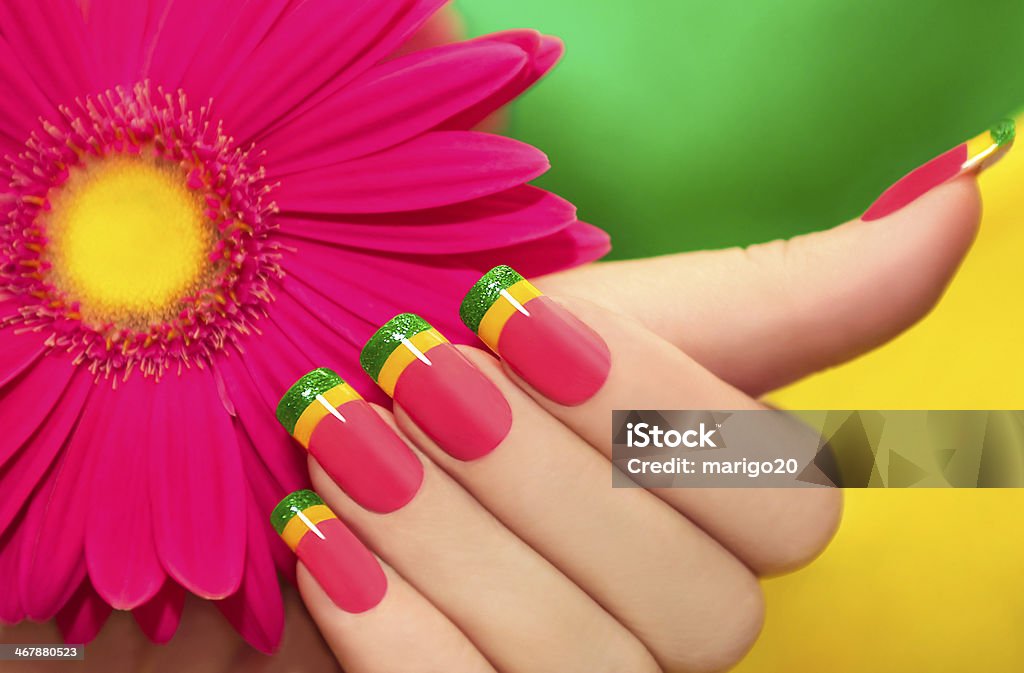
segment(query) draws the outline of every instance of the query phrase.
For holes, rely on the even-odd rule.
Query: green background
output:
[[[473,35],[514,27],[529,27],[560,36],[567,44],[566,57],[550,77],[520,101],[512,111],[510,133],[549,152],[554,168],[538,182],[577,203],[581,217],[612,232],[615,258],[752,243],[828,227],[860,214],[885,187],[911,168],[979,132],[1024,104],[1024,3],[1020,0],[957,1],[901,0],[674,1],[533,0],[458,0],[456,4]]]

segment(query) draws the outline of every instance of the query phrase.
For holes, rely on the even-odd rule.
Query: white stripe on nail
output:
[[[316,399],[328,412],[342,422],[347,422],[343,415],[321,394],[317,394]]]
[[[531,315],[527,309],[505,289],[500,290],[500,295],[510,302],[517,311],[528,317]]]

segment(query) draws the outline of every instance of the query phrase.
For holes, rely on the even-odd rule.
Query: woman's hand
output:
[[[756,575],[791,570],[819,553],[837,526],[840,504],[837,490],[665,489],[657,492],[610,488],[610,413],[611,409],[758,408],[752,395],[857,354],[891,337],[923,315],[938,297],[973,238],[979,211],[973,180],[951,182],[888,218],[757,248],[594,266],[537,282],[554,296],[526,305],[500,331],[503,362],[482,350],[412,338],[421,353],[404,354],[397,372],[363,365],[395,399],[395,413],[375,409],[401,443],[379,437],[373,482],[393,489],[385,506],[366,500],[372,489],[337,464],[330,474],[311,456],[312,483],[325,502],[375,554],[384,570],[369,595],[351,590],[378,572],[372,556],[360,560],[346,532],[344,556],[309,551],[332,545],[331,533],[299,543],[299,589],[327,641],[348,673],[419,671],[718,671],[738,661],[757,636],[763,612]],[[342,432],[317,428],[306,440],[313,455],[330,460],[345,450]],[[415,337],[416,330],[401,323],[388,327],[393,341]],[[564,291],[589,296],[590,301],[560,295]],[[323,413],[329,428],[345,425]],[[697,355],[714,373],[683,351]]]

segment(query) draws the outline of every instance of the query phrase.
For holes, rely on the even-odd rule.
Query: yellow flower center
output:
[[[95,325],[111,324],[140,330],[178,314],[181,299],[200,288],[211,268],[208,258],[214,238],[199,195],[187,187],[182,168],[162,159],[123,155],[91,160],[80,167],[72,167],[67,181],[49,195],[51,210],[43,215],[51,282],[70,300],[79,302],[82,319]]]

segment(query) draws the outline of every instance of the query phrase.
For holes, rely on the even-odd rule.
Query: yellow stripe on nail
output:
[[[309,440],[315,428],[324,417],[331,413],[317,398],[307,406],[297,421],[292,436],[307,449]],[[321,394],[327,403],[336,409],[348,402],[362,399],[358,392],[347,383],[342,383]]]
[[[509,319],[515,313],[521,310],[503,294],[501,294],[486,312],[479,325],[478,335],[488,346],[493,352],[498,353],[498,344],[501,332]],[[543,295],[528,280],[522,279],[504,290],[524,309],[530,301]]]
[[[327,520],[337,518],[335,514],[325,505],[319,503],[301,511],[302,516],[297,515],[290,519],[281,533],[281,537],[294,552],[304,536],[314,531],[309,527]]]
[[[386,394],[393,396],[398,379],[408,365],[426,355],[432,348],[449,342],[436,329],[432,328],[417,334],[406,340],[392,352],[385,362],[378,376],[377,383]]]

